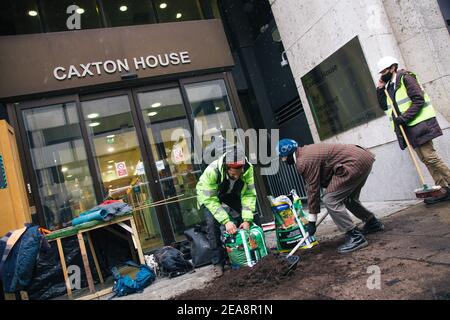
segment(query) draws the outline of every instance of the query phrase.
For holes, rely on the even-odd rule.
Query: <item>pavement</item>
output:
[[[114,300],[166,300],[193,289],[201,289],[214,279],[211,265],[195,269],[193,272],[172,279],[164,278],[159,278],[141,293],[131,295],[123,297],[115,297]],[[362,203],[379,218],[384,220],[399,213],[402,215],[408,214],[408,211],[421,206],[425,207],[421,201],[417,200],[410,201],[367,202]],[[332,239],[341,234],[334,224],[329,215],[322,223],[318,229],[316,234],[319,241]],[[272,248],[276,247],[275,231],[266,232],[266,242],[268,247]],[[447,213],[450,220],[450,202],[449,206],[444,208],[445,212],[449,208]],[[109,299],[112,295],[106,295],[98,299]],[[433,252],[427,251],[427,255],[433,256]],[[450,266],[450,253],[444,253],[449,256],[448,262]],[[358,224],[361,222],[351,215]],[[323,208],[321,214],[326,212]],[[437,259],[437,252],[434,259]]]

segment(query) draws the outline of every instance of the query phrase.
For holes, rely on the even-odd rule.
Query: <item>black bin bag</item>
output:
[[[195,268],[211,264],[212,255],[212,251],[209,242],[207,238],[207,233],[203,231],[201,227],[196,227],[188,229],[183,233],[190,242],[191,246],[191,251],[192,263]]]
[[[30,300],[46,300],[56,298],[67,294],[67,292],[56,241],[51,241],[49,249],[45,252],[41,252],[37,259],[35,272],[30,286],[27,290]],[[113,274],[111,272],[111,267],[119,265],[126,261],[131,260],[132,258],[128,242],[103,228],[90,231],[97,257],[102,274],[105,279]],[[77,266],[80,273],[80,288],[85,288],[88,286],[78,240],[76,235],[65,238],[61,240],[65,257],[65,261],[68,268],[69,278],[70,284],[75,284],[75,274],[74,269],[70,266]],[[99,279],[92,256],[90,249],[88,248],[87,253],[94,283],[99,283]],[[111,228],[121,232],[121,228],[112,224]]]

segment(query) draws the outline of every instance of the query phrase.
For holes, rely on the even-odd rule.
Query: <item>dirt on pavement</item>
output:
[[[366,236],[370,246],[352,253],[338,254],[336,249],[344,240],[343,236],[327,241],[323,241],[317,246],[309,250],[299,250],[300,260],[295,271],[285,276],[286,264],[275,255],[271,254],[251,268],[244,268],[226,271],[223,276],[214,280],[205,289],[189,291],[174,298],[186,300],[214,300],[281,299],[285,300],[302,299],[441,299],[450,300],[450,202],[431,206],[420,204],[402,211],[382,220],[385,225],[385,231]]]

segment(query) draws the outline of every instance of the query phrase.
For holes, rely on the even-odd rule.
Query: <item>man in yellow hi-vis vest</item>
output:
[[[406,144],[398,128],[399,125],[402,125],[411,144],[417,153],[421,161],[425,164],[436,184],[442,186],[441,195],[425,199],[424,202],[428,204],[433,204],[443,201],[450,200],[450,169],[441,159],[434,148],[432,140],[437,137],[443,134],[441,129],[436,119],[436,114],[429,97],[418,80],[416,75],[409,71],[402,69],[398,69],[399,64],[398,60],[389,56],[381,58],[378,62],[378,70],[381,75],[377,85],[377,95],[380,106],[387,114],[396,133],[400,146],[402,150],[406,148]],[[396,110],[398,117],[393,116],[392,107]],[[385,89],[386,89],[391,99],[386,98]]]

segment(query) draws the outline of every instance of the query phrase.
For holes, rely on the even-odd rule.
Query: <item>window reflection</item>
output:
[[[29,34],[42,32],[41,25],[41,18],[36,0],[24,0],[20,1],[14,0],[2,0],[0,3],[0,35]]]
[[[0,5],[0,35],[8,35],[66,31],[108,27],[184,21],[221,18],[217,0],[84,0],[1,0]],[[79,9],[68,9],[75,4]]]
[[[133,0],[135,1],[111,0],[103,1],[102,4],[103,10],[107,21],[107,25],[112,27],[121,26],[131,25],[148,24],[155,23],[156,21],[155,15],[151,1]]]
[[[30,109],[23,111],[23,115],[34,168],[38,185],[40,198],[44,213],[47,228],[52,230],[65,227],[72,219],[96,204],[92,180],[88,166],[85,148],[81,135],[81,130],[74,102],[35,109]]]
[[[48,32],[67,31],[85,29],[100,28],[102,25],[98,6],[96,0],[47,0],[41,2],[40,6],[42,13],[46,31]],[[76,5],[79,9],[74,10],[74,6],[71,11],[69,7]]]
[[[121,95],[82,102],[82,108],[90,141],[92,146],[97,166],[103,186],[104,196],[114,199],[121,199],[135,209],[133,212],[142,245],[145,250],[157,247],[162,244],[160,227],[155,209],[149,206],[153,201],[151,197],[149,185],[143,162],[141,150],[138,141],[136,131],[132,117],[129,99],[127,95]]]
[[[184,239],[183,231],[202,221],[202,217],[197,208],[195,188],[198,178],[201,172],[193,163],[192,158],[191,133],[180,91],[177,87],[158,91],[139,93],[138,98],[142,113],[145,122],[160,183],[165,199],[181,195],[182,200],[166,205],[176,239],[180,240]]]
[[[191,84],[185,86],[189,102],[193,111],[195,128],[196,132],[201,136],[203,136],[203,142],[202,147],[204,148],[211,143],[211,137],[220,134],[226,138],[226,130],[236,128],[231,111],[231,106],[224,81],[222,80],[213,80],[204,82]]]
[[[156,9],[159,22],[175,22],[180,21],[199,20],[203,18],[200,5],[198,0],[155,0],[154,3]]]

